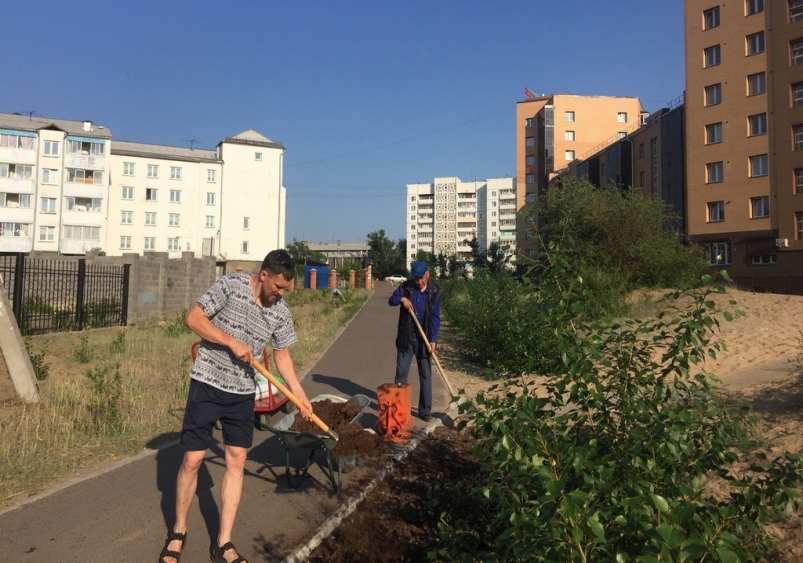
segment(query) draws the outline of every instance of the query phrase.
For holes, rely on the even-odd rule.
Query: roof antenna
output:
[[[191,144],[191,150],[194,150],[194,148],[193,146],[195,142],[200,142],[196,139],[192,139],[188,140],[184,140],[184,142],[190,142]]]
[[[31,111],[27,113],[29,113],[29,121],[32,121],[32,114],[36,112],[35,111]]]

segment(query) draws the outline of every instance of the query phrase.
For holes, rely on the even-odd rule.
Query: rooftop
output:
[[[111,153],[117,155],[139,157],[149,157],[170,160],[176,160],[194,162],[211,162],[218,163],[222,161],[218,158],[216,150],[158,145],[123,141],[111,140]]]
[[[84,121],[74,121],[70,120],[49,118],[36,115],[28,115],[0,113],[0,128],[14,129],[24,131],[36,132],[42,129],[57,129],[63,131],[68,134],[72,134],[85,137],[94,137],[106,139],[111,138],[111,131],[103,126],[89,122],[91,127],[89,131],[84,131]]]

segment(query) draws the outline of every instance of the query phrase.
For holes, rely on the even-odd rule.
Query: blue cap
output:
[[[422,261],[416,261],[412,263],[411,272],[412,278],[420,278],[424,276],[428,269],[426,262]]]

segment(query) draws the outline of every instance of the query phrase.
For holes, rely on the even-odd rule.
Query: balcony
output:
[[[11,193],[27,193],[31,194],[34,193],[35,185],[35,179],[0,178],[0,192]]]
[[[64,154],[64,167],[67,168],[86,169],[101,170],[105,169],[105,155],[89,155],[73,153]]]

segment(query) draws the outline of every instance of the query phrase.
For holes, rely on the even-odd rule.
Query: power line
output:
[[[399,186],[387,187],[389,186],[375,186],[371,187],[361,186],[333,186],[319,185],[297,184],[285,184],[285,187],[290,188],[327,189],[325,190],[334,189],[363,190],[386,190],[399,189]]]
[[[285,164],[283,168],[290,168],[309,164],[318,163],[365,153],[397,145],[440,133],[490,117],[510,110],[513,107],[507,107],[501,110],[467,121],[434,131],[405,139],[367,149],[362,150],[305,162],[293,164]]]

